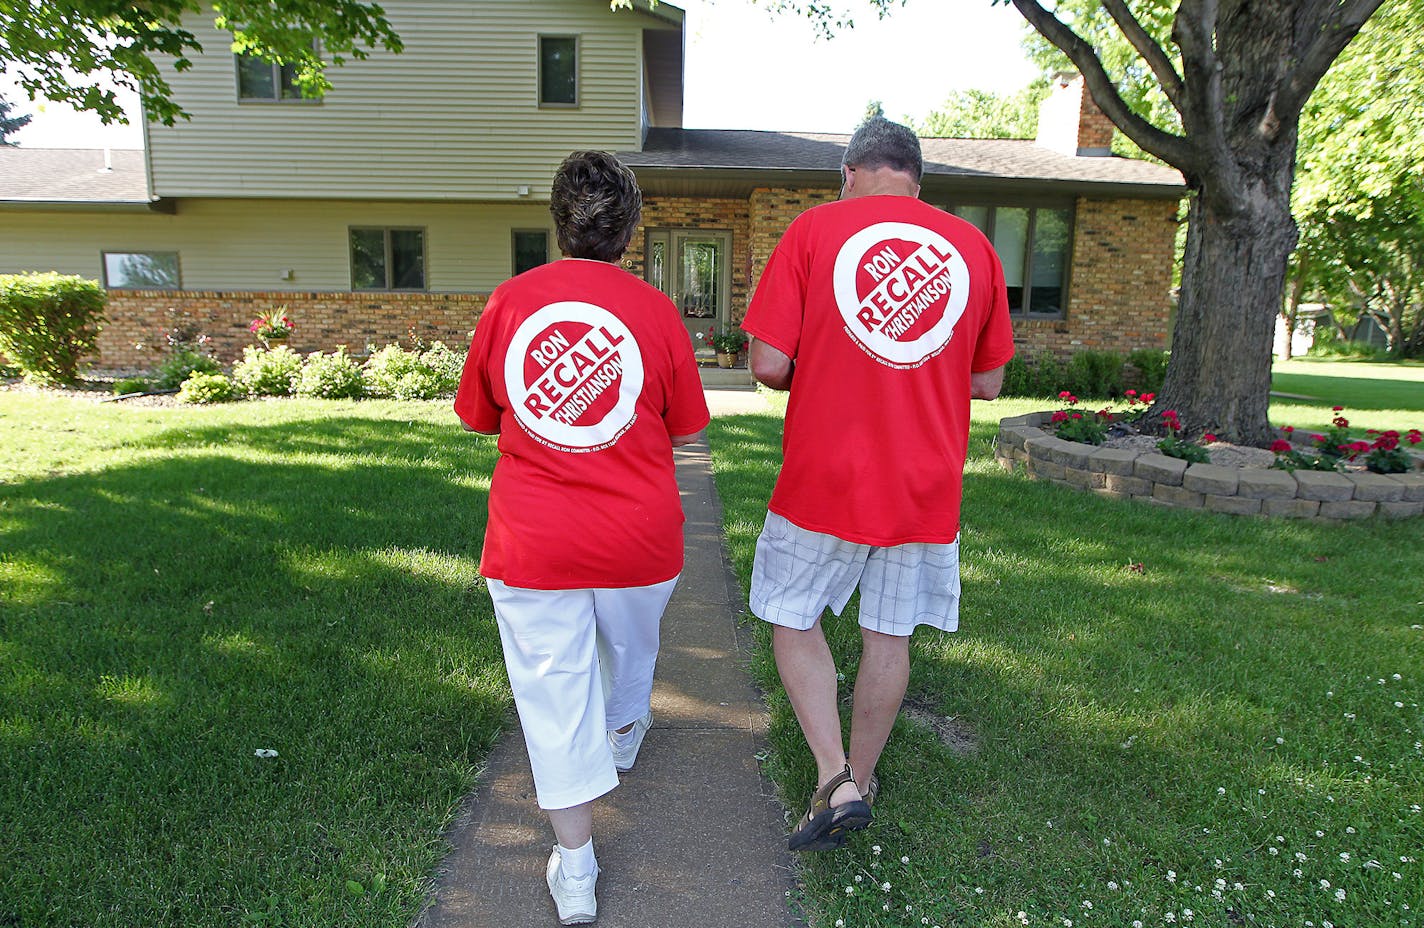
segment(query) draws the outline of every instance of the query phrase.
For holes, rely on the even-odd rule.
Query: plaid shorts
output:
[[[957,630],[960,588],[958,543],[909,543],[885,548],[859,544],[802,528],[769,511],[755,551],[750,600],[751,612],[767,622],[798,630],[810,629],[828,606],[839,616],[857,585],[860,590],[859,624],[870,631],[908,637],[919,624],[951,632]]]

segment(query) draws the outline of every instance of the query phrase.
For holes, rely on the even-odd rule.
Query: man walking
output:
[[[988,240],[973,225],[918,200],[923,163],[918,139],[910,129],[879,117],[867,121],[852,137],[843,156],[841,201],[813,208],[793,221],[769,260],[742,326],[754,338],[749,359],[758,381],[790,392],[784,435],[784,460],[756,551],[749,607],[772,625],[777,667],[818,768],[818,789],[788,842],[792,851],[839,848],[848,832],[867,826],[879,786],[875,768],[903,699],[909,673],[909,637],[918,624],[956,631],[959,599],[958,540],[962,475],[967,445],[970,398],[996,398],[1013,345],[1003,270]],[[819,622],[828,605],[839,615],[858,585],[863,652],[854,692],[849,759],[845,752],[836,700],[836,669]]]

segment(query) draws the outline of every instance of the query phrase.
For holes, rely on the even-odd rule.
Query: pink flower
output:
[[[1291,451],[1293,447],[1289,441],[1283,440],[1275,440],[1270,447],[1271,451],[1278,454]]]

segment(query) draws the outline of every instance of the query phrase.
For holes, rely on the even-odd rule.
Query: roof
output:
[[[132,204],[146,207],[150,203],[143,150],[110,150],[110,169],[105,169],[105,151],[97,149],[57,149],[0,147],[0,200],[14,203],[95,205],[100,204]]]
[[[927,184],[1005,188],[1011,185],[1046,189],[1056,187],[1079,192],[1102,191],[1160,197],[1180,197],[1186,188],[1178,170],[1148,161],[1111,156],[1069,156],[1044,147],[1031,140],[927,138],[921,140]],[[642,178],[671,180],[673,175],[701,171],[729,183],[735,180],[730,172],[760,175],[764,185],[770,172],[790,172],[812,181],[815,175],[829,174],[828,182],[835,183],[849,134],[656,128],[649,131],[642,151],[618,154]]]

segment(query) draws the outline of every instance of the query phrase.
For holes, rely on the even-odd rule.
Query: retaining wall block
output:
[[[1140,477],[1111,474],[1105,474],[1105,488],[1110,491],[1135,496],[1151,496],[1153,485],[1151,481]]]
[[[1031,457],[1026,465],[1029,473],[1036,478],[1052,480],[1062,480],[1064,476],[1064,467],[1060,464],[1036,457]]]
[[[1354,485],[1350,478],[1338,473],[1323,471],[1297,470],[1294,475],[1298,484],[1297,497],[1304,499],[1323,501],[1346,501],[1352,499],[1354,492]]]
[[[1377,502],[1360,500],[1328,500],[1320,503],[1319,517],[1323,519],[1351,520],[1368,518],[1374,514],[1377,506]]]
[[[1105,488],[1106,474],[1096,473],[1079,468],[1065,467],[1065,479],[1068,484],[1080,489],[1094,489]]]
[[[1424,473],[1414,472],[1412,473],[1392,475],[1395,480],[1404,486],[1402,500],[1407,501],[1424,501]]]
[[[1399,501],[1403,499],[1404,485],[1390,476],[1368,472],[1349,475],[1354,485],[1354,499],[1373,501]]]
[[[1135,463],[1134,475],[1161,485],[1179,487],[1182,482],[1182,477],[1188,465],[1187,461],[1155,453],[1150,453],[1139,456]]]
[[[1377,514],[1386,519],[1405,519],[1424,515],[1424,501],[1409,501],[1389,502],[1378,502]]]
[[[1183,476],[1182,486],[1187,489],[1208,494],[1227,496],[1236,494],[1238,487],[1240,468],[1198,463],[1188,467]]]
[[[1042,433],[1039,429],[1027,426],[1017,426],[1008,428],[1001,428],[999,435],[1001,443],[1006,443],[1015,448],[1024,448],[1027,441],[1031,438],[1041,437]]]
[[[1180,508],[1202,508],[1204,504],[1204,494],[1186,489],[1182,487],[1158,483],[1153,490],[1152,496],[1161,501]]]
[[[1088,465],[1091,471],[1107,474],[1122,475],[1132,475],[1139,452],[1128,448],[1099,448],[1089,456]]]
[[[1262,514],[1269,516],[1292,518],[1309,518],[1317,515],[1320,507],[1320,501],[1301,499],[1268,499],[1262,500]]]
[[[1237,493],[1241,496],[1266,500],[1289,500],[1295,497],[1297,492],[1297,481],[1290,472],[1270,469],[1244,469],[1239,476]]]
[[[1089,457],[1097,448],[1093,445],[1063,440],[1048,449],[1052,460],[1067,467],[1086,469]]]
[[[1205,494],[1204,503],[1205,508],[1212,511],[1237,515],[1243,515],[1260,514],[1262,507],[1262,500],[1253,498],[1230,495]]]
[[[1034,460],[1053,460],[1052,450],[1061,445],[1066,445],[1070,443],[1053,436],[1040,432],[1038,436],[1026,438],[1025,449]]]
[[[1023,415],[1003,418],[1000,421],[1000,429],[1003,430],[1009,428],[1021,426],[1036,426],[1037,422],[1037,414],[1032,413]]]

